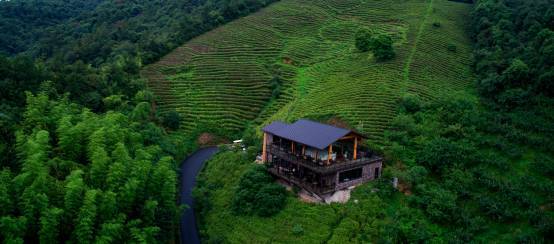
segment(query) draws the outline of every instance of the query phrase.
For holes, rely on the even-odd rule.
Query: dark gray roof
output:
[[[304,119],[301,119],[292,124],[287,124],[280,121],[275,121],[269,125],[268,125],[261,129],[265,132],[273,134],[283,138],[304,144],[316,148],[321,149],[325,148],[342,137],[353,131],[350,130],[336,127]]]
[[[281,121],[273,121],[272,123],[262,128],[263,131],[274,134],[276,133],[272,133],[278,131],[290,125]]]

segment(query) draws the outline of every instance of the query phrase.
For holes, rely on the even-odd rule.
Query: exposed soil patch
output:
[[[283,59],[283,63],[286,64],[292,65],[293,62],[292,59],[291,59],[288,57],[284,57]]]
[[[398,190],[404,194],[404,195],[408,196],[412,195],[411,188],[411,186],[410,186],[404,182],[400,181],[398,183]]]
[[[223,144],[230,144],[230,142],[228,139],[206,132],[204,132],[199,135],[197,139],[197,143],[201,146],[215,146]]]
[[[200,134],[197,140],[198,144],[203,146],[210,145],[215,145],[216,141],[216,137],[213,135],[209,133],[203,133],[201,134]]]
[[[187,45],[189,46],[188,47],[196,53],[204,53],[208,52],[213,49],[209,47],[210,46],[200,44],[192,43]]]
[[[337,127],[344,128],[352,128],[346,122],[337,117],[332,117],[326,122],[329,124]]]

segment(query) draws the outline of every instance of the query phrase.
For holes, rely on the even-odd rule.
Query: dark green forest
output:
[[[389,168],[388,174],[398,176],[413,194],[408,198],[410,207],[422,212],[431,223],[446,227],[451,239],[465,242],[491,239],[506,224],[513,232],[507,240],[523,243],[544,243],[554,239],[554,197],[554,154],[554,75],[554,1],[548,0],[529,1],[517,0],[480,0],[475,3],[472,15],[472,34],[474,42],[474,59],[473,68],[477,76],[476,86],[481,98],[477,101],[455,95],[436,102],[423,102],[416,96],[407,96],[401,102],[401,110],[387,136],[391,143],[387,153],[393,166]],[[393,235],[395,241],[406,242],[429,239],[434,233],[416,233],[401,229]],[[395,198],[386,191],[381,194],[386,199]]]
[[[554,2],[547,0],[529,1],[508,0],[504,1],[479,1],[475,8],[473,16],[473,34],[475,42],[475,70],[479,77],[478,87],[484,98],[488,99],[505,109],[510,109],[522,105],[534,105],[554,96],[554,88],[552,82],[554,78],[553,68],[554,56],[554,11],[552,6]]]
[[[181,159],[196,146],[189,136],[172,133],[181,118],[174,113],[160,114],[155,105],[156,98],[147,89],[139,76],[140,68],[156,60],[183,42],[224,23],[257,10],[271,2],[263,0],[213,1],[111,1],[14,0],[0,2],[0,198],[2,209],[0,215],[0,243],[54,243],[59,242],[88,243],[94,242],[107,243],[133,242],[138,243],[168,242],[177,240],[175,229],[179,213],[185,206],[176,205],[177,174],[176,159]]]
[[[72,0],[68,1],[59,1],[38,0],[34,1],[1,1],[0,14],[2,21],[0,24],[0,53],[7,55],[15,54],[26,51],[36,45],[38,39],[47,32],[45,29],[62,23],[81,14],[88,12],[93,11],[101,0],[85,1]]]
[[[554,2],[550,0],[529,1],[515,0],[482,0],[476,2],[472,16],[472,34],[474,42],[474,70],[477,75],[476,87],[480,95],[479,101],[454,95],[435,102],[424,102],[416,96],[407,96],[402,99],[400,115],[393,121],[393,127],[387,134],[390,145],[385,151],[389,159],[388,176],[399,176],[405,190],[409,190],[408,205],[414,214],[408,216],[407,223],[417,223],[422,232],[411,232],[403,226],[387,234],[396,242],[411,242],[433,239],[433,225],[439,225],[447,230],[446,240],[467,242],[491,239],[506,225],[514,232],[503,239],[525,243],[545,243],[554,238],[554,204],[554,154],[554,86],[554,66]],[[382,198],[391,200],[396,198],[394,194],[386,190],[380,193]]]

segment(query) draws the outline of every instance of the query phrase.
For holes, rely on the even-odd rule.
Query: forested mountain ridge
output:
[[[116,94],[130,98],[137,90],[137,85],[132,80],[137,78],[140,67],[157,59],[182,42],[230,20],[249,13],[272,2],[265,0],[252,0],[230,1],[217,0],[189,1],[119,1],[109,0],[83,3],[72,1],[48,0],[35,1],[25,0],[16,0],[0,3],[0,28],[7,37],[2,39],[5,43],[1,47],[6,55],[18,55],[16,63],[24,63],[28,66],[32,63],[50,75],[46,78],[52,80],[59,91],[68,92],[73,100],[97,111],[104,110],[102,98]],[[36,82],[23,82],[12,90],[37,91],[38,86]],[[2,82],[11,83],[18,79],[5,74]],[[1,99],[7,99],[9,104],[23,99],[12,99],[11,95],[3,95]],[[9,65],[8,60],[4,60],[5,65]],[[22,97],[22,92],[17,92],[18,96]]]
[[[126,1],[104,0],[82,2],[78,1],[40,0],[38,1],[15,0],[2,3],[0,12],[3,19],[1,29],[6,36],[1,50],[10,55],[24,52],[34,57],[57,58],[69,63],[75,62],[79,60],[97,66],[113,59],[120,55],[129,56],[139,56],[143,63],[149,63],[186,40],[228,21],[256,10],[272,2],[255,0],[229,1],[218,0],[184,1],[173,0],[167,1]]]
[[[486,99],[489,99],[501,108],[510,110],[525,105],[536,105],[537,101],[543,99],[550,99],[554,97],[554,10],[554,1],[550,0],[524,1],[508,0],[506,1],[478,1],[472,19],[473,27],[472,32],[475,42],[475,70],[479,77],[478,89]],[[543,104],[551,102],[544,100]]]
[[[11,55],[25,51],[35,45],[38,40],[45,34],[45,29],[56,25],[94,9],[102,0],[81,1],[77,0],[64,1],[52,0],[16,0],[12,1],[0,1],[0,54]]]

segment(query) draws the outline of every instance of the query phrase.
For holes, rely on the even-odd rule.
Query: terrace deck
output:
[[[285,160],[291,163],[298,164],[320,174],[329,174],[351,169],[380,161],[382,161],[382,157],[374,155],[370,157],[362,157],[358,159],[354,160],[332,160],[328,166],[326,161],[316,160],[311,160],[307,157],[294,154],[275,145],[268,145],[267,148],[268,152],[274,156],[280,159]]]

